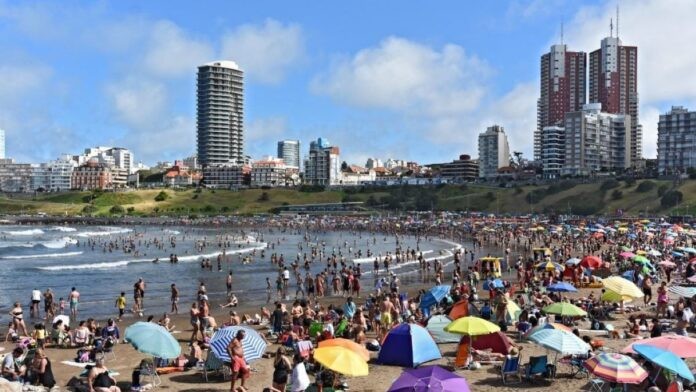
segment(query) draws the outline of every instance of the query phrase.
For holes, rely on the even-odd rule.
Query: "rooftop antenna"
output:
[[[617,3],[616,10],[616,17],[617,21],[616,24],[616,30],[617,38],[619,38],[619,6]]]
[[[613,37],[613,18],[610,18],[610,37]]]
[[[561,45],[563,45],[564,37],[564,24],[562,19],[561,24],[561,28],[560,35]]]

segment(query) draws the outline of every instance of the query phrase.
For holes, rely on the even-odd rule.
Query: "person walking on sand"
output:
[[[239,330],[236,334],[234,339],[231,340],[227,348],[227,352],[231,361],[231,382],[230,391],[232,392],[236,391],[235,386],[237,379],[240,379],[241,388],[245,389],[245,381],[250,375],[250,370],[245,360],[242,342],[246,334],[244,330]]]

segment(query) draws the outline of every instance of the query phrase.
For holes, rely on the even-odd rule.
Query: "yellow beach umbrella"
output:
[[[497,257],[488,256],[480,259],[482,261],[495,261],[501,258]]]
[[[474,336],[485,335],[491,333],[500,331],[500,327],[497,325],[479,317],[471,316],[466,316],[453,321],[444,328],[447,332],[463,335]]]
[[[632,282],[622,277],[618,276],[613,276],[602,280],[603,287],[607,289],[612,291],[621,296],[627,296],[633,298],[639,298],[644,296],[643,292]]]
[[[335,346],[318,347],[314,352],[314,359],[324,366],[338,373],[348,376],[368,376],[368,363],[358,354],[345,347]]]
[[[318,343],[319,348],[326,347],[343,347],[348,349],[360,355],[365,361],[369,361],[370,357],[369,351],[363,346],[351,340],[346,339],[342,338],[335,338],[333,339],[327,339],[322,341]]]
[[[634,298],[630,296],[622,296],[611,290],[607,290],[602,294],[601,299],[602,301],[613,302],[614,302],[618,303],[622,301],[627,302],[631,302]]]

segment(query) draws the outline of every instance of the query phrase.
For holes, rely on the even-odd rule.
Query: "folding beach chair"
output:
[[[591,378],[588,383],[589,389],[586,390],[589,392],[603,392],[604,387],[608,384],[603,380],[598,378]]]
[[[140,375],[141,379],[149,379],[149,383],[155,388],[158,388],[162,383],[160,378],[157,372],[157,370],[153,362],[143,361],[140,367]],[[142,380],[140,384],[144,383]]]
[[[209,351],[204,365],[202,371],[205,382],[209,382],[208,373],[213,373],[222,374],[223,380],[226,379],[228,374],[230,374],[228,371],[229,367],[225,365],[223,361],[218,358],[212,351]]]
[[[520,366],[520,359],[519,355],[515,356],[507,356],[501,367],[501,375],[503,384],[507,384],[507,378],[511,376],[515,376],[519,379],[518,383],[522,381],[522,378]]]
[[[548,359],[546,355],[542,356],[534,356],[529,358],[529,362],[526,366],[525,371],[525,379],[528,381],[533,381],[533,376],[541,375],[542,377],[546,377],[550,376],[549,371],[547,367],[548,363]]]

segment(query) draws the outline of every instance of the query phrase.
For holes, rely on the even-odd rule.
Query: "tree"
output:
[[[345,161],[343,161],[341,165],[341,171],[347,171],[348,169],[348,163]]]
[[[620,190],[616,189],[612,192],[611,197],[614,200],[618,200],[622,198],[623,196],[622,192]]]
[[[683,199],[683,194],[679,191],[675,190],[671,190],[664,193],[660,201],[662,206],[667,208],[670,207],[676,207]]]
[[[165,191],[161,191],[155,196],[154,200],[158,202],[164,201],[168,199],[170,197]]]
[[[259,202],[266,202],[270,200],[270,198],[267,192],[262,192],[258,199]]]
[[[121,215],[125,214],[126,211],[124,207],[120,205],[115,205],[111,207],[109,211],[112,214],[117,215]]]

